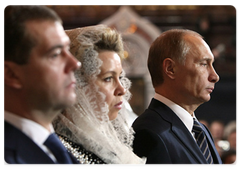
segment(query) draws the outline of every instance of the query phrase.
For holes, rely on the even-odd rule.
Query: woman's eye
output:
[[[108,77],[103,80],[106,82],[111,82],[111,79],[114,77]]]

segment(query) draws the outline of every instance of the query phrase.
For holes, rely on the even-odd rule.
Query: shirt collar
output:
[[[192,133],[193,123],[193,118],[194,117],[195,119],[195,115],[193,112],[193,116],[193,117],[189,114],[185,109],[175,103],[163,96],[157,93],[156,92],[154,98],[165,104],[167,106],[177,115],[184,124],[189,131],[191,133]]]
[[[51,132],[50,132],[42,126],[39,124],[31,120],[24,118],[21,117],[15,114],[11,113],[7,111],[4,112],[4,117],[5,121],[6,121],[22,131],[22,132],[30,138],[37,144],[40,146],[43,145],[43,144],[49,135],[49,134],[54,132],[53,126],[51,124],[50,126]]]

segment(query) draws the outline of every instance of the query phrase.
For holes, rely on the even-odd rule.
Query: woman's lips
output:
[[[114,108],[121,109],[122,108],[122,104],[123,102],[122,101],[113,106],[116,107]]]

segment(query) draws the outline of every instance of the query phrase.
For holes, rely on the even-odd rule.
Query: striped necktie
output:
[[[196,141],[198,145],[204,156],[209,164],[213,164],[213,159],[211,155],[211,153],[209,149],[206,137],[204,132],[203,129],[202,129],[200,124],[194,119],[193,118],[194,122],[192,133],[193,132],[194,132]]]

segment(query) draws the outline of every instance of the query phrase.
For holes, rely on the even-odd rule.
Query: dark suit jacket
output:
[[[148,109],[141,115],[137,118],[133,124],[133,128],[136,132],[134,141],[133,146],[134,151],[138,156],[143,157],[143,156],[147,157],[147,163],[154,164],[152,163],[175,164],[205,164],[207,163],[197,144],[193,138],[191,134],[183,123],[173,111],[168,107],[156,99],[152,99]],[[218,154],[213,141],[212,137],[210,133],[206,127],[202,125],[202,127],[205,131],[208,143],[215,164],[222,163],[222,162]]]
[[[5,121],[4,124],[4,157],[6,162],[10,164],[54,164],[53,160],[36,144],[27,136],[17,128]],[[71,163],[78,163],[76,159],[70,154],[69,154],[73,162]]]

